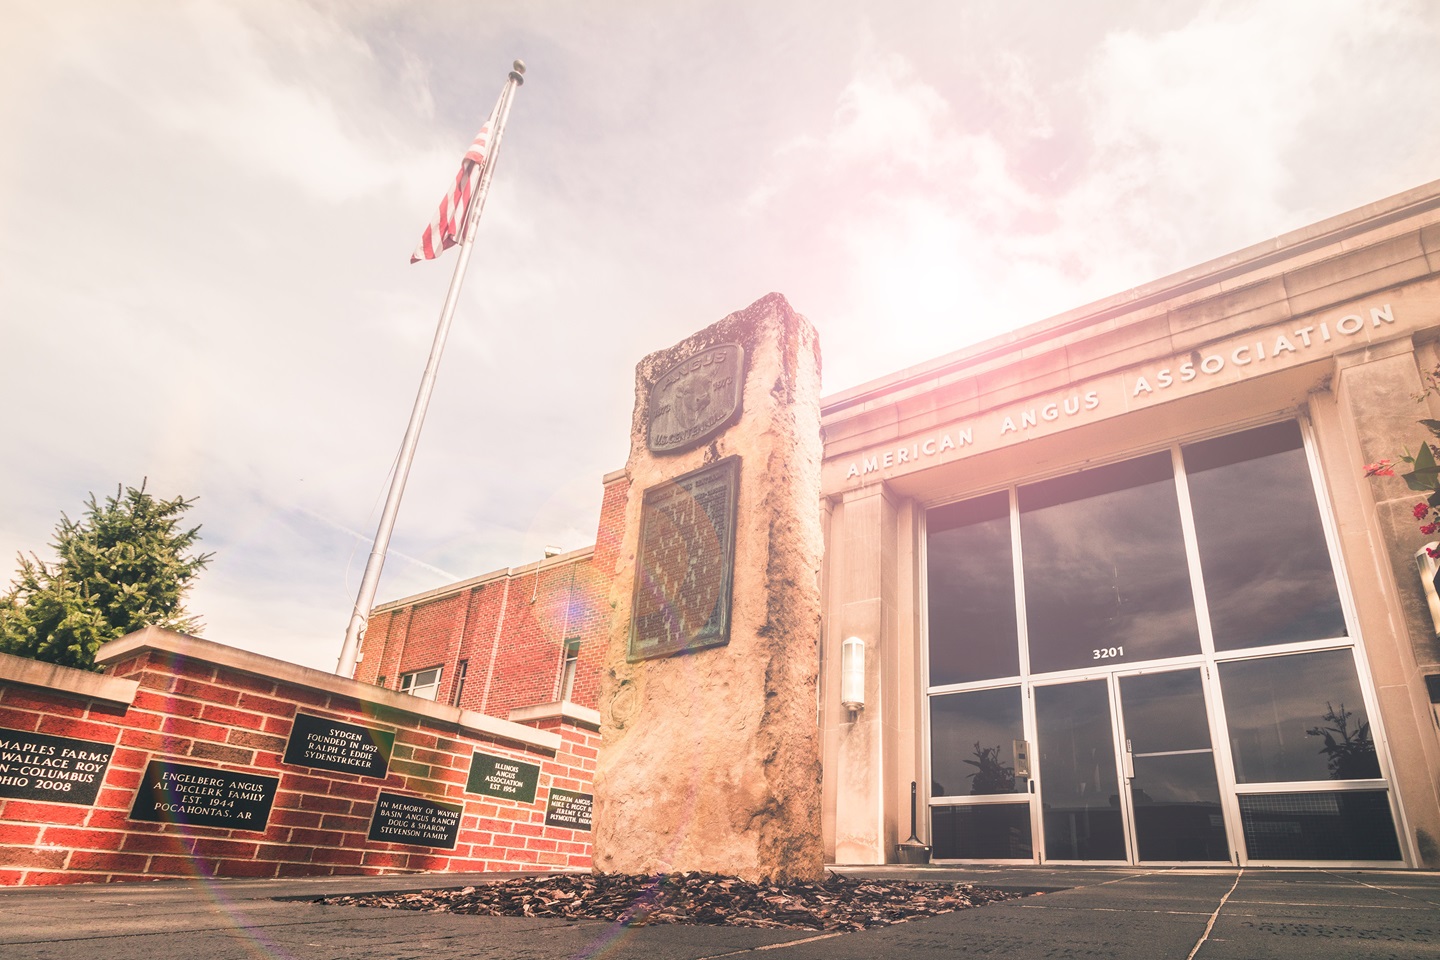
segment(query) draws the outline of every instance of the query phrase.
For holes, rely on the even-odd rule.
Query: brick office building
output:
[[[598,693],[598,665],[608,627],[609,598],[628,485],[622,470],[603,477],[603,495],[595,545],[482,575],[420,594],[381,604],[372,611],[354,679],[505,719],[515,710],[558,701],[595,709]]]

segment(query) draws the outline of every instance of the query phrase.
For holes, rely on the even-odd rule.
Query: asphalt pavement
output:
[[[1024,898],[861,932],[820,934],[810,931],[669,925],[629,927],[598,921],[479,917],[315,904],[310,901],[328,895],[457,887],[516,875],[466,874],[289,880],[178,881],[0,890],[0,959],[17,960],[369,960],[481,958],[485,960],[713,960],[754,956],[754,960],[817,960],[997,957],[1009,959],[1200,960],[1440,958],[1440,873],[1404,871],[1015,867],[963,868],[869,867],[838,870],[848,875],[895,879],[933,878],[1036,892]]]

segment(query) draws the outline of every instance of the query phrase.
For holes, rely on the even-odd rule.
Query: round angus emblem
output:
[[[668,369],[657,379],[649,397],[647,443],[653,453],[671,453],[686,450],[708,439],[732,423],[740,412],[744,373],[744,348],[737,343],[724,343],[700,350]]]

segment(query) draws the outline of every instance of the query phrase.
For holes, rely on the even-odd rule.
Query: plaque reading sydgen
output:
[[[739,482],[740,457],[734,456],[652,487],[644,493],[627,657],[631,662],[725,644],[729,639],[730,613]]]
[[[592,825],[593,795],[552,788],[550,791],[546,814],[546,826],[552,826],[589,831]]]
[[[181,764],[167,761],[152,760],[147,766],[130,815],[133,820],[180,823],[185,825],[263,831],[275,796],[278,778]]]
[[[380,792],[367,836],[368,840],[453,849],[456,845],[463,806],[423,798]]]
[[[112,745],[96,742],[0,728],[0,799],[38,800],[87,805],[94,803],[114,749]]]
[[[471,766],[465,789],[468,793],[511,800],[523,803],[532,803],[535,798],[541,767],[538,765],[477,752],[473,753]]]
[[[735,343],[724,343],[700,350],[671,367],[658,377],[650,391],[647,414],[647,446],[655,453],[681,452],[703,442],[729,425],[740,413],[744,375],[745,348]]]
[[[291,764],[385,779],[396,735],[395,731],[361,726],[299,712],[295,718],[283,761]]]

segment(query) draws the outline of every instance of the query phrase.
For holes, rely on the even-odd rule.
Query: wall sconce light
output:
[[[1429,554],[1431,547],[1440,550],[1440,542],[1431,542],[1418,550],[1415,555],[1415,561],[1422,585],[1422,589],[1427,602],[1436,636],[1440,636],[1440,593],[1437,593],[1436,579],[1440,566]]]
[[[852,636],[843,641],[841,655],[841,705],[850,712],[852,718],[857,711],[863,708],[865,700],[865,643],[860,637]]]

